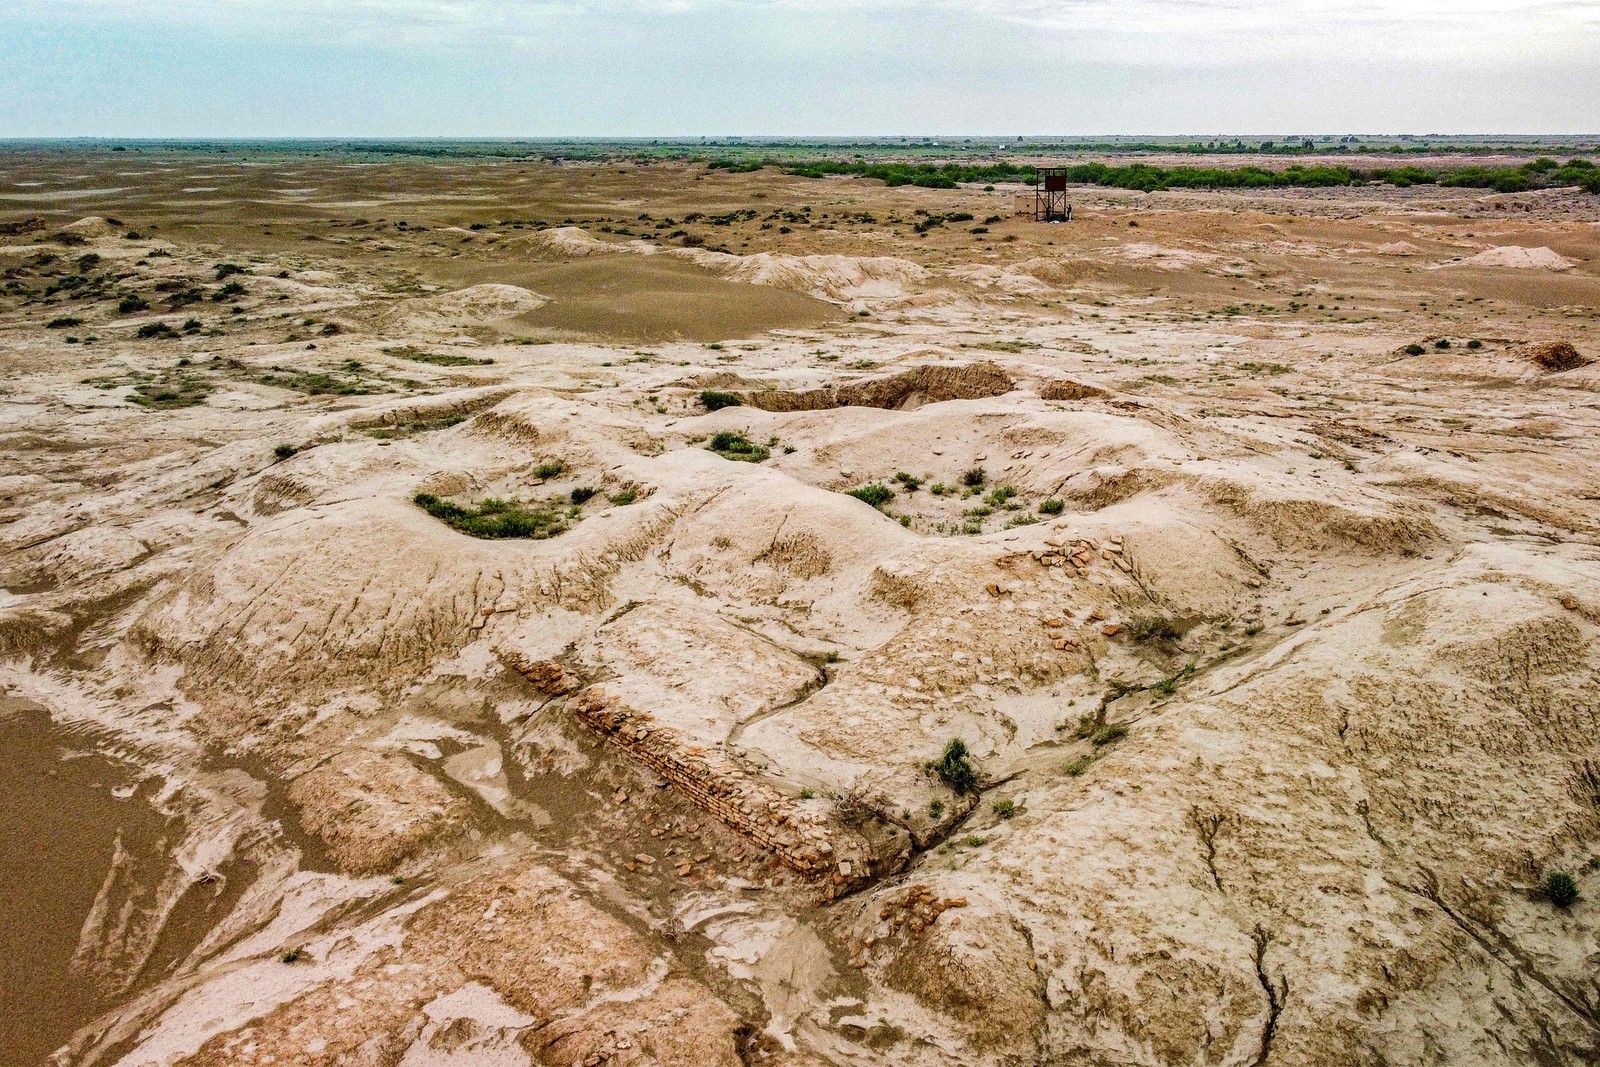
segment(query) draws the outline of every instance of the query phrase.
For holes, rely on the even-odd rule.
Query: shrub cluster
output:
[[[454,529],[472,536],[487,539],[544,539],[563,532],[566,527],[563,517],[554,510],[527,506],[519,502],[488,498],[473,508],[465,507],[426,493],[418,493],[412,500],[426,512]]]

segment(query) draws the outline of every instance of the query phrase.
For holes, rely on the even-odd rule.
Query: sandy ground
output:
[[[1075,195],[1078,221],[1048,226],[1013,216],[1020,189],[937,191],[682,166],[479,164],[105,152],[7,155],[0,166],[0,665],[7,906],[40,956],[6,986],[0,1062],[78,1064],[1581,1064],[1600,1058],[1600,541],[1600,197],[1432,189]],[[553,537],[488,541],[458,532],[412,502],[418,492],[471,508],[494,498],[542,511]],[[745,799],[721,808],[637,756],[647,740]],[[832,848],[823,873],[781,862],[761,834],[799,829]],[[960,791],[930,767],[956,737],[968,747],[978,791]],[[1580,899],[1560,907],[1540,888],[1554,871],[1575,877]],[[590,726],[600,712],[635,724],[609,742]],[[719,431],[740,435],[754,451],[711,450]],[[870,484],[890,491],[876,507],[847,493]]]

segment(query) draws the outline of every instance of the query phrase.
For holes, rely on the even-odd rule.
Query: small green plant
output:
[[[141,325],[136,331],[135,336],[140,339],[178,338],[179,334],[171,326],[164,322],[152,322]]]
[[[1126,725],[1121,723],[1112,723],[1100,727],[1093,735],[1091,739],[1093,744],[1097,747],[1101,747],[1112,744],[1126,736],[1128,730]]]
[[[557,477],[565,470],[564,463],[560,461],[547,461],[537,466],[534,471],[535,476],[541,479],[549,479]]]
[[[215,280],[222,281],[233,275],[247,274],[246,268],[239,265],[231,263],[218,263],[215,268]]]
[[[630,487],[611,494],[609,498],[612,504],[618,506],[625,506],[633,504],[638,498],[638,491]]]
[[[1258,622],[1254,622],[1247,625],[1244,632],[1248,636],[1256,636],[1264,631],[1264,624]]]
[[[929,812],[930,818],[937,820],[942,816],[944,809],[944,805],[942,800],[935,799],[930,802],[929,807]]]
[[[1087,758],[1081,757],[1066,763],[1063,767],[1064,772],[1070,777],[1077,777],[1082,775],[1089,767],[1092,761]]]
[[[915,492],[923,485],[922,480],[904,471],[898,471],[894,477],[894,481],[903,486],[907,492]]]
[[[770,457],[770,448],[750,441],[742,434],[732,431],[720,431],[712,436],[707,448],[725,459],[748,462],[762,462]]]
[[[1550,901],[1560,908],[1568,908],[1578,900],[1580,896],[1576,880],[1572,875],[1564,872],[1551,872],[1545,876],[1541,884],[1541,890]]]
[[[61,316],[51,319],[46,325],[46,329],[59,329],[70,328],[82,325],[83,319],[73,316]]]
[[[1482,348],[1482,344],[1481,340],[1475,339],[1471,339],[1466,342],[1466,348],[1476,350]]]
[[[929,488],[929,492],[936,497],[942,497],[951,491],[944,483],[934,483]]]
[[[580,506],[588,501],[598,494],[599,489],[591,487],[577,487],[570,491],[569,497],[572,505],[576,506]]]
[[[994,801],[991,806],[994,813],[1002,820],[1010,820],[1014,815],[1016,810],[1015,803],[1012,799],[1007,798]]]
[[[298,446],[288,443],[281,443],[274,448],[274,455],[277,459],[282,460],[289,458],[296,454],[299,450]]]
[[[149,309],[149,304],[143,299],[133,294],[120,299],[118,306],[118,312],[122,314],[129,314]]]
[[[970,488],[977,488],[985,484],[987,477],[985,470],[980,466],[971,468],[964,472],[962,476],[962,484]]]
[[[1047,516],[1053,516],[1060,515],[1064,511],[1065,505],[1063,500],[1055,498],[1051,498],[1044,501],[1039,505],[1038,509],[1041,514]]]
[[[299,947],[295,947],[288,950],[280,955],[280,961],[285,964],[294,964],[303,958],[305,954],[303,948]]]
[[[460,532],[483,539],[541,539],[555,536],[566,529],[562,515],[549,508],[531,508],[518,502],[489,498],[482,501],[474,508],[461,506],[426,493],[418,493],[412,500],[427,513]]]
[[[894,497],[894,492],[886,486],[878,483],[873,483],[848,490],[847,494],[876,508],[882,507]]]
[[[816,795],[815,790],[810,787],[804,787],[800,793],[800,798],[804,800],[814,799]]]
[[[990,507],[1004,507],[1011,499],[1017,495],[1017,491],[1013,486],[1005,485],[994,488],[984,499]]]
[[[700,401],[707,411],[715,411],[726,407],[741,406],[742,402],[738,395],[730,392],[707,390],[701,392],[699,396]]]
[[[980,781],[979,771],[969,757],[967,747],[963,739],[956,737],[948,742],[940,758],[927,764],[929,769],[958,795],[974,794],[978,792]]]
[[[1408,355],[1413,356],[1419,356],[1424,354],[1425,350],[1421,344],[1413,343],[1406,346],[1403,351]]]
[[[1445,338],[1441,338],[1435,341],[1434,345],[1435,349],[1444,350],[1451,348],[1451,342]]]

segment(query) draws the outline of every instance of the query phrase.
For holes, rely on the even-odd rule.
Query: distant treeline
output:
[[[1600,195],[1600,169],[1586,159],[1576,158],[1563,163],[1551,158],[1540,158],[1518,166],[1433,168],[1409,165],[1390,168],[1358,168],[1330,165],[1291,165],[1280,170],[1248,165],[1228,168],[1175,166],[1167,167],[1144,163],[1118,165],[1096,162],[1074,164],[1064,167],[1069,183],[1148,191],[1181,188],[1213,189],[1351,186],[1377,182],[1403,187],[1430,184],[1441,186],[1484,188],[1507,193],[1539,188],[1575,186]],[[852,175],[878,179],[891,186],[911,185],[929,188],[954,188],[959,183],[1035,182],[1036,168],[1033,164],[1002,162],[981,164],[947,163],[941,164],[844,160],[720,159],[706,160],[710,168],[746,173],[774,165],[795,176],[818,178],[830,175]]]

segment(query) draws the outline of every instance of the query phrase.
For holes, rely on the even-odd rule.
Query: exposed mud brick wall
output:
[[[962,364],[925,364],[886,375],[862,379],[842,385],[805,390],[751,390],[739,394],[743,403],[766,410],[779,412],[829,409],[846,406],[862,406],[895,409],[914,397],[923,404],[958,399],[979,399],[1004,394],[1016,386],[1013,379],[998,365],[990,361]]]
[[[575,695],[569,703],[577,719],[622,750],[630,759],[658,773],[690,801],[806,876],[826,880],[832,893],[841,893],[866,882],[871,874],[870,849],[864,839],[820,813],[806,807],[767,784],[752,779],[741,768],[720,755],[693,744],[671,728],[660,725],[652,716],[621,704],[599,687],[591,687]]]

